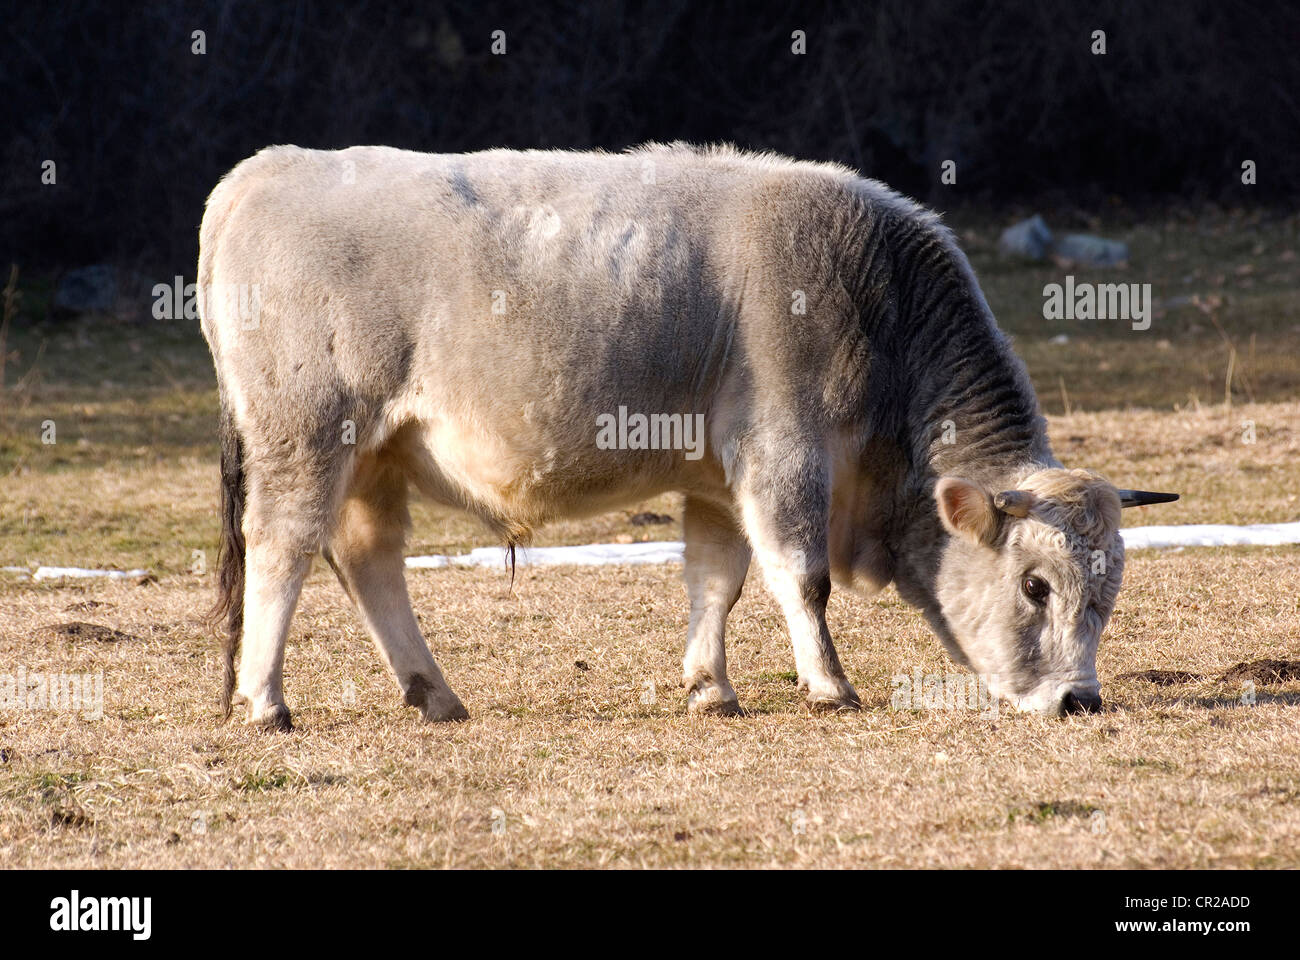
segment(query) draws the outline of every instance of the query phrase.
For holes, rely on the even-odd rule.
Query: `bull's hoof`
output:
[[[688,712],[693,715],[704,716],[737,717],[744,716],[745,712],[735,697],[728,699],[706,699],[692,696],[688,698]]]
[[[861,709],[860,699],[852,685],[843,677],[833,677],[821,684],[807,684],[803,687],[807,695],[807,705],[809,710],[816,713],[831,713],[857,711]]]
[[[688,695],[688,712],[694,715],[721,716],[744,716],[744,711],[740,706],[736,695],[729,685],[725,687],[714,683],[701,686],[691,686]]]
[[[254,712],[251,705],[245,722],[249,726],[268,733],[287,733],[293,730],[290,712],[285,704],[272,704]]]
[[[422,709],[422,715],[427,722],[433,723],[456,722],[467,721],[470,717],[469,713],[457,697],[452,704],[442,707],[427,709]]]
[[[421,677],[416,677],[411,680],[404,696],[404,703],[419,708],[425,721],[432,723],[465,721],[469,719],[469,713],[455,693],[445,683],[435,684]]]

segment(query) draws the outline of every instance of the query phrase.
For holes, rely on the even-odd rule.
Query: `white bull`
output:
[[[832,581],[873,591],[891,582],[923,612],[954,658],[986,676],[994,692],[1024,707],[1059,713],[1099,706],[1095,651],[1120,585],[1124,549],[1117,532],[1121,502],[1143,499],[1054,460],[1026,373],[996,325],[965,258],[933,214],[841,167],[673,145],[623,154],[495,151],[468,155],[429,155],[369,146],[333,152],[271,147],[237,166],[210,195],[201,231],[202,326],[216,363],[222,406],[223,546],[219,611],[228,619],[226,703],[231,703],[236,648],[243,643],[237,686],[252,723],[289,727],[281,679],[286,634],[312,554],[332,564],[408,702],[433,721],[465,718],[418,628],[402,578],[408,487],[477,515],[510,546],[550,519],[617,508],[669,489],[684,493],[685,575],[692,608],[682,671],[692,711],[739,711],[726,669],[723,628],[754,553],[787,621],[801,685],[814,708],[858,707],[824,621]],[[650,442],[629,432],[631,416],[680,428],[681,441]]]

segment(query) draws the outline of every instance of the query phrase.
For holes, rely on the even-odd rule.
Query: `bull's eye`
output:
[[[1045,601],[1050,591],[1050,587],[1044,579],[1034,576],[1026,576],[1022,583],[1022,589],[1025,595],[1034,603],[1041,604]]]

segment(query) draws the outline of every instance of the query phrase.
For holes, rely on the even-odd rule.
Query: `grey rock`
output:
[[[1004,230],[999,241],[999,248],[1003,253],[1035,260],[1040,260],[1046,257],[1052,243],[1052,234],[1039,214],[1022,221]]]

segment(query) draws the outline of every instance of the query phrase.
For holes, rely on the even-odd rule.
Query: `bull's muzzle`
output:
[[[1056,713],[1061,716],[1082,713],[1096,713],[1101,711],[1102,707],[1101,697],[1095,693],[1067,690],[1058,702]]]

